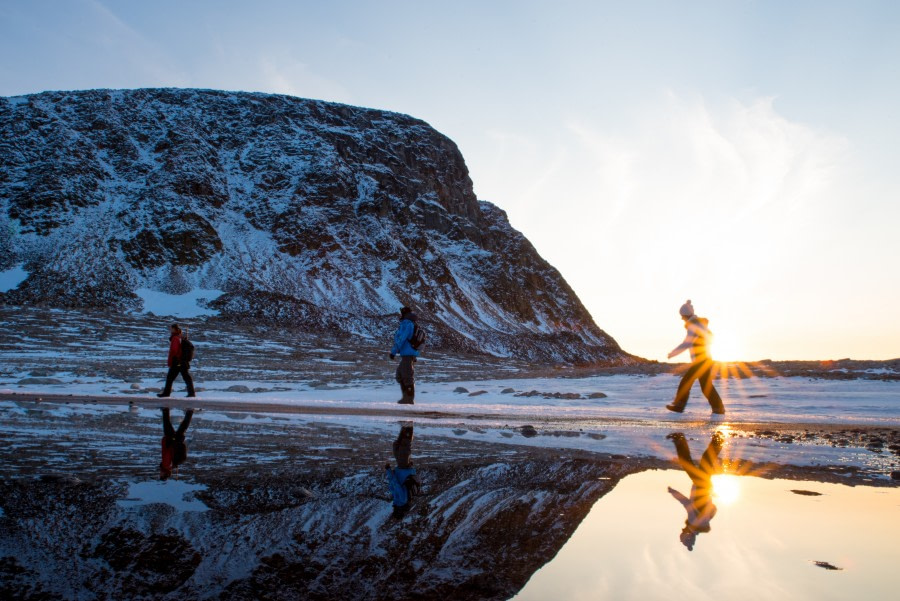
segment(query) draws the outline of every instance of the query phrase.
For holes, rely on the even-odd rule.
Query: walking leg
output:
[[[689,397],[691,388],[694,382],[697,378],[702,364],[698,363],[693,363],[683,376],[679,384],[674,400],[667,408],[676,412],[682,412],[687,404]]]
[[[193,409],[186,409],[184,415],[184,416],[178,428],[177,433],[179,435],[183,438],[185,432],[190,424],[192,417],[193,413]]]
[[[709,444],[700,461],[700,468],[704,473],[712,475],[720,471],[719,455],[721,452],[723,441],[722,435],[718,432],[713,434]]]
[[[713,384],[712,379],[714,365],[711,361],[707,361],[699,376],[700,383],[702,392],[707,399],[711,407],[713,413],[718,414],[725,414],[724,405],[720,396]]]
[[[195,392],[194,385],[192,377],[189,371],[189,363],[185,363],[181,368],[180,372],[184,381],[186,385],[188,397],[195,397]]]
[[[171,367],[168,371],[164,388],[162,392],[159,396],[164,397],[170,396],[172,389],[173,383],[179,372],[179,368],[176,364],[175,366]]]
[[[162,407],[162,414],[164,433],[165,437],[170,438],[175,436],[175,432],[171,422],[170,415],[170,409],[167,407]]]
[[[678,459],[679,464],[687,471],[687,466],[694,466],[690,451],[689,446],[684,435],[679,433],[671,436],[671,440],[673,441]]]
[[[415,393],[415,369],[416,357],[410,357],[407,378],[407,393],[409,400],[410,404],[414,403]]]
[[[691,479],[695,485],[703,479],[699,473],[700,471],[693,461],[687,441],[683,434],[677,433],[670,436],[675,446],[678,462],[681,467]]]
[[[412,376],[412,365],[413,357],[406,356],[402,356],[400,362],[397,373],[397,379],[400,384],[403,394],[398,404],[413,404],[413,399],[410,389],[413,381]]]

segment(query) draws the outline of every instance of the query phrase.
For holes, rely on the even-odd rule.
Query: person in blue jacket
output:
[[[395,374],[396,381],[401,385],[402,397],[397,403],[402,404],[414,404],[415,391],[414,378],[414,365],[419,352],[410,344],[415,330],[416,314],[408,307],[404,306],[400,311],[400,321],[399,326],[394,336],[394,343],[389,355],[393,361],[398,354],[400,358],[400,362]]]
[[[412,464],[411,455],[411,448],[413,437],[413,425],[402,426],[399,434],[393,445],[393,453],[398,466],[392,469],[389,463],[385,465],[387,482],[392,496],[392,501],[395,517],[402,517],[410,508],[413,495],[419,490],[420,486],[416,471]]]

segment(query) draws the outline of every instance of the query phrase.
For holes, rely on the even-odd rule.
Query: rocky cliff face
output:
[[[282,96],[197,90],[148,89],[128,91],[52,92],[0,100],[0,271],[23,264],[28,278],[0,296],[5,303],[140,310],[143,302],[135,290],[154,290],[178,295],[198,288],[221,292],[210,304],[225,318],[278,320],[287,327],[366,336],[387,336],[394,324],[393,314],[401,304],[414,305],[430,328],[432,345],[545,361],[616,363],[631,360],[594,322],[566,282],[509,223],[503,210],[475,198],[465,163],[455,144],[422,121],[400,114]]]

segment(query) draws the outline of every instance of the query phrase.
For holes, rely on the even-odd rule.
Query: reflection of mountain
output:
[[[93,597],[130,598],[152,593],[171,593],[173,598],[259,599],[263,598],[506,599],[520,589],[535,570],[555,555],[599,496],[610,490],[624,469],[575,459],[556,463],[534,462],[463,468],[440,467],[422,471],[426,493],[403,520],[394,520],[384,484],[377,470],[310,484],[272,477],[203,479],[209,490],[199,494],[209,511],[182,513],[165,504],[137,505],[125,509],[115,501],[125,493],[124,485],[54,481],[7,480],[2,484],[6,534],[0,541],[0,580],[8,593],[26,598],[41,595],[71,597],[79,591]],[[613,476],[614,480],[597,480],[602,475]]]

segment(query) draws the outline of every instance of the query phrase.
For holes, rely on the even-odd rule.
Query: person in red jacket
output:
[[[167,363],[169,368],[166,379],[164,390],[156,396],[162,398],[171,396],[172,386],[176,377],[181,374],[187,388],[187,397],[196,397],[192,376],[189,372],[190,364],[190,360],[184,360],[182,350],[182,331],[178,323],[170,325],[169,350]]]
[[[177,430],[173,428],[170,417],[170,411],[169,407],[163,407],[162,411],[164,434],[162,441],[162,457],[160,465],[160,480],[167,480],[171,475],[173,470],[177,473],[177,467],[187,459],[187,449],[185,441],[185,433],[191,421],[193,410],[189,409],[185,410],[184,416]]]

